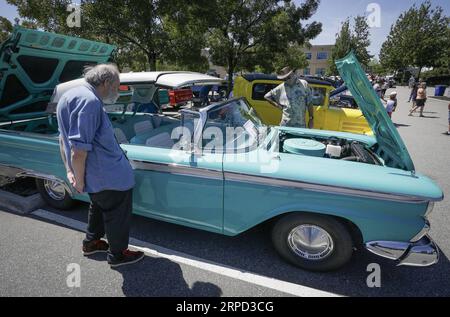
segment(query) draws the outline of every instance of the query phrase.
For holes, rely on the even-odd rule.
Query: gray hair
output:
[[[116,65],[111,63],[106,64],[100,64],[93,66],[86,67],[84,71],[84,77],[87,83],[95,87],[97,87],[107,82],[113,82],[119,79],[119,71]]]

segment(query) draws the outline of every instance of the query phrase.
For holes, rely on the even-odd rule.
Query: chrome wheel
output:
[[[54,181],[48,180],[44,180],[44,187],[47,193],[51,198],[55,200],[60,201],[64,200],[64,199],[66,195],[66,191],[64,187],[61,183]]]
[[[298,226],[291,230],[288,236],[288,244],[291,250],[297,255],[308,260],[321,260],[329,256],[332,252],[334,248],[333,240],[328,232],[319,226],[306,224]]]

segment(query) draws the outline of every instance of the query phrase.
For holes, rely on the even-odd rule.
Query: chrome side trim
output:
[[[279,187],[288,187],[305,190],[341,195],[357,196],[366,198],[387,200],[411,203],[423,203],[432,200],[431,198],[416,196],[398,195],[386,193],[350,188],[325,185],[290,180],[251,175],[231,172],[225,172],[224,175],[226,181],[230,181],[243,182],[264,185]]]
[[[287,187],[311,191],[335,194],[349,196],[355,196],[374,199],[378,199],[410,203],[422,203],[433,200],[427,197],[400,195],[351,188],[331,186],[283,179],[230,172],[223,172],[219,170],[200,168],[172,163],[159,163],[135,160],[129,160],[134,169],[145,170],[189,176],[214,179],[223,179],[226,181],[232,181],[264,185],[278,187]]]
[[[3,164],[0,164],[0,175],[2,175],[13,178],[30,177],[47,180],[61,184],[64,188],[71,196],[75,194],[71,187],[63,180],[53,175],[47,174],[42,173],[31,170],[7,165]]]
[[[10,135],[26,137],[38,139],[43,140],[53,141],[58,140],[59,136],[57,135],[50,135],[42,134],[35,132],[30,132],[18,131],[2,129],[0,128],[1,133]]]
[[[164,163],[158,163],[142,161],[134,160],[129,160],[133,168],[134,169],[152,171],[172,174],[175,175],[189,176],[201,178],[223,180],[223,172],[220,170],[192,167],[174,163],[170,164]]]

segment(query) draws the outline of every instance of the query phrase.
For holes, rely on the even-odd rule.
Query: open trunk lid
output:
[[[0,122],[27,119],[45,115],[45,111],[53,91],[57,84],[75,79],[80,77],[85,66],[107,62],[114,51],[116,47],[108,44],[53,33],[27,29],[17,26],[10,37],[0,45]]]

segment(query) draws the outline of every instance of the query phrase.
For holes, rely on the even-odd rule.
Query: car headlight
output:
[[[433,210],[434,206],[434,202],[429,201],[427,209],[424,215],[425,219],[426,218],[430,215]]]

